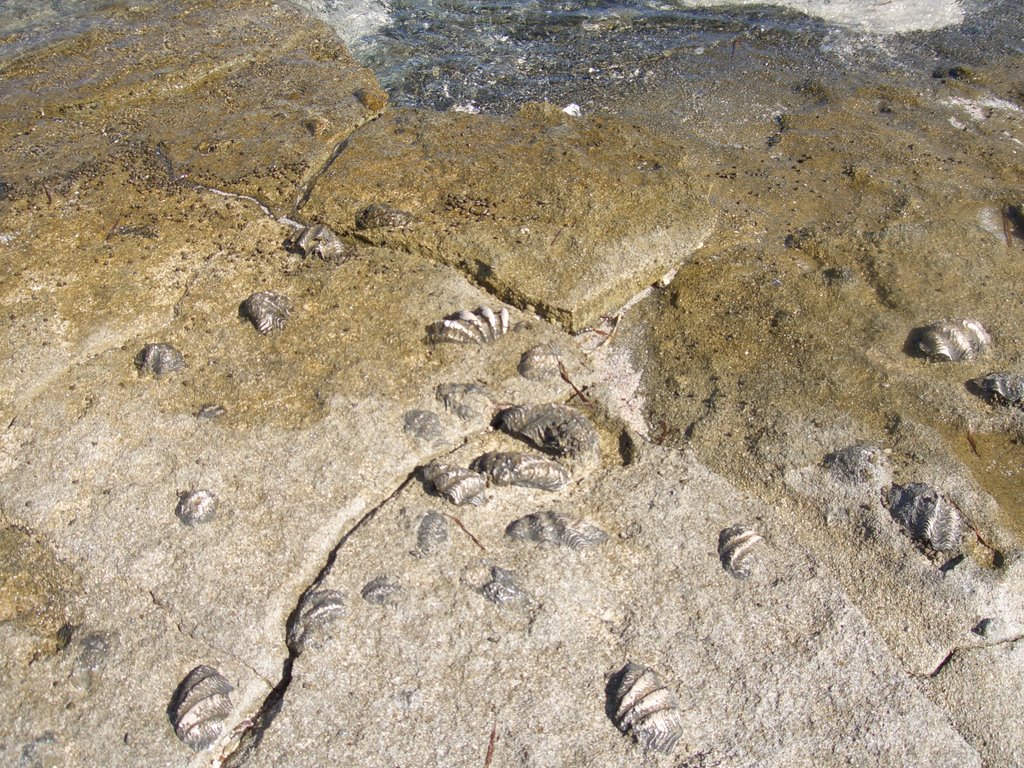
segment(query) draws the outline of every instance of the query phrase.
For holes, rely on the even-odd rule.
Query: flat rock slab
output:
[[[258,198],[281,214],[290,210],[310,179],[328,162],[337,144],[357,126],[380,111],[387,100],[370,71],[359,66],[327,26],[287,6],[244,0],[225,2],[183,2],[146,6],[109,6],[77,20],[87,31],[47,42],[0,63],[4,81],[0,149],[3,159],[3,179],[12,194],[40,194],[43,183],[53,195],[69,177],[95,175],[105,159],[141,144],[157,154],[153,177],[170,176]]]
[[[326,222],[339,231],[354,230],[357,213],[371,204],[389,205],[413,216],[406,226],[364,229],[357,233],[369,242],[399,247],[455,266],[511,304],[530,309],[574,332],[591,325],[683,261],[710,234],[715,217],[706,203],[707,186],[690,175],[684,149],[635,124],[612,118],[573,118],[548,105],[529,105],[513,116],[503,117],[396,110],[358,132],[319,181],[302,213],[309,220]]]

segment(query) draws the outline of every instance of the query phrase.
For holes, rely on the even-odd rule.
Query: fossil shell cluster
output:
[[[216,517],[219,501],[217,496],[212,491],[200,489],[183,492],[179,495],[179,501],[175,511],[182,523],[190,527],[211,521]]]
[[[286,641],[289,648],[293,653],[298,654],[313,646],[317,639],[324,634],[330,625],[345,615],[346,609],[344,595],[337,590],[323,589],[312,591],[305,596],[297,613],[293,617],[288,627]]]
[[[201,665],[194,668],[182,681],[174,693],[168,711],[169,718],[178,738],[191,749],[198,752],[209,748],[221,735],[232,709],[229,693],[234,689],[224,676],[212,667]]]
[[[765,540],[752,529],[742,525],[735,525],[722,530],[719,535],[718,552],[722,566],[729,574],[738,579],[746,579],[751,575],[755,562],[755,547]]]
[[[588,522],[552,511],[529,514],[514,521],[506,527],[506,536],[515,540],[535,542],[539,544],[551,544],[577,550],[588,548],[602,544],[608,540],[608,535],[600,528]]]
[[[539,455],[523,452],[488,452],[477,458],[471,465],[471,469],[486,475],[495,486],[514,485],[551,491],[557,491],[567,485],[570,479],[569,471],[555,460]]]
[[[919,351],[930,359],[941,361],[968,361],[987,352],[992,346],[991,336],[981,323],[975,320],[962,319],[947,319],[928,326],[921,330],[917,343]]]
[[[436,494],[445,498],[455,505],[469,505],[478,506],[486,500],[485,491],[487,484],[486,476],[472,470],[458,466],[434,462],[423,468],[422,473],[423,478],[433,489]]]
[[[1015,373],[1001,372],[994,372],[972,380],[971,383],[981,391],[990,401],[1004,405],[1024,406],[1024,375]]]
[[[332,229],[322,224],[313,224],[296,232],[285,241],[285,247],[289,250],[301,254],[306,257],[314,257],[325,261],[337,263],[346,261],[354,257],[356,248],[343,242]]]
[[[595,427],[585,415],[571,406],[552,403],[514,406],[501,411],[498,416],[498,422],[501,428],[511,434],[526,440],[543,450],[572,459],[595,457],[599,451],[599,438]]]
[[[956,551],[961,548],[964,525],[961,515],[953,504],[939,489],[924,483],[911,483],[905,486],[893,485],[887,492],[883,500],[893,518],[916,540],[939,552]]]
[[[239,316],[250,321],[259,333],[267,335],[273,332],[282,330],[290,316],[292,308],[291,301],[285,296],[271,292],[258,292],[251,295],[240,304],[239,311]]]
[[[632,734],[641,748],[668,754],[672,752],[683,733],[683,724],[676,697],[662,682],[659,676],[650,668],[630,662],[621,672],[619,681],[615,691],[615,722],[621,730]]]
[[[148,374],[158,378],[184,369],[186,364],[182,353],[169,343],[152,343],[144,345],[135,358],[135,365],[141,374]]]
[[[430,325],[427,329],[427,339],[433,343],[445,342],[467,344],[483,344],[492,342],[508,333],[509,327],[509,314],[507,308],[502,308],[496,315],[489,307],[481,306],[476,311],[462,310]]]

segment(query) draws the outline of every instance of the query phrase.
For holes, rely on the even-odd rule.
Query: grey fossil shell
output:
[[[449,541],[447,520],[444,515],[437,512],[427,512],[420,521],[417,530],[417,548],[423,555],[430,555],[441,551],[447,547]]]
[[[993,372],[971,381],[987,398],[991,402],[1008,405],[1024,406],[1024,374],[1001,372]]]
[[[182,681],[174,693],[168,711],[169,718],[179,739],[194,751],[201,751],[210,747],[221,736],[232,707],[229,696],[233,688],[226,678],[215,669],[204,664],[194,668]]]
[[[298,612],[289,624],[286,637],[287,645],[292,652],[299,654],[313,645],[318,637],[323,635],[329,625],[345,615],[346,607],[343,593],[336,590],[325,589],[311,591],[303,599]]]
[[[466,420],[486,415],[490,418],[494,407],[494,399],[492,393],[485,386],[474,383],[447,383],[438,385],[435,390],[435,397],[444,407],[446,411],[453,413],[461,419]]]
[[[202,489],[186,491],[179,494],[179,500],[176,510],[176,514],[184,525],[191,526],[212,521],[216,517],[219,501],[217,496],[211,491]]]
[[[484,475],[466,468],[435,462],[423,468],[422,473],[423,478],[433,489],[436,494],[445,498],[455,505],[471,505],[478,506],[486,500],[485,491],[487,480]]]
[[[960,514],[954,505],[939,489],[924,483],[911,483],[905,486],[893,485],[884,496],[883,500],[891,515],[913,538],[937,551],[955,551],[961,548],[964,525]]]
[[[924,355],[933,360],[946,361],[968,361],[987,352],[992,346],[991,336],[980,322],[969,319],[947,319],[925,327],[918,336],[918,348]]]
[[[306,257],[315,257],[325,261],[339,263],[349,260],[355,256],[355,248],[341,241],[335,232],[325,225],[321,224],[313,224],[296,232],[285,241],[285,246],[288,250],[299,253]]]
[[[256,329],[263,335],[283,329],[291,313],[292,305],[290,300],[285,296],[271,292],[257,292],[249,296],[239,307],[239,317],[249,320]]]
[[[496,315],[490,308],[482,306],[473,312],[463,310],[427,326],[427,339],[434,344],[444,342],[470,344],[482,344],[491,342],[507,334],[509,329],[509,312],[504,306]]]
[[[749,577],[754,565],[754,547],[765,540],[754,531],[742,525],[734,525],[721,531],[719,535],[718,554],[723,567],[729,574],[738,579],[745,579]]]
[[[356,229],[363,230],[384,228],[405,227],[413,221],[413,216],[407,212],[386,204],[372,204],[358,211],[355,218]]]
[[[403,591],[402,586],[389,576],[379,576],[366,584],[361,591],[362,598],[371,604],[394,606],[400,601]]]
[[[419,440],[428,441],[433,441],[443,437],[443,427],[440,419],[436,413],[428,410],[409,410],[404,414],[403,429],[406,434]]]
[[[137,368],[141,374],[148,374],[159,377],[182,370],[187,366],[182,353],[169,343],[151,343],[145,345],[137,354],[134,361]]]
[[[495,604],[501,605],[526,599],[526,594],[518,585],[511,571],[494,565],[491,569],[491,579],[482,587],[481,592],[486,599]]]
[[[867,482],[881,474],[886,462],[884,452],[879,446],[869,443],[857,443],[824,456],[823,466],[840,479],[848,483],[853,484]]]
[[[557,491],[565,487],[571,478],[568,470],[556,461],[546,457],[524,452],[488,452],[479,457],[472,463],[471,468],[488,476],[494,485],[514,485],[551,491]]]
[[[573,459],[596,456],[599,451],[599,439],[596,429],[586,416],[570,406],[559,404],[539,404],[514,406],[504,410],[498,415],[498,422],[505,431],[529,441],[539,448]]]
[[[588,522],[553,511],[547,511],[530,514],[515,520],[507,526],[505,533],[511,539],[563,546],[578,550],[600,545],[608,540],[608,535],[598,527]]]
[[[659,676],[650,668],[629,661],[621,673],[615,692],[616,705],[615,720],[621,731],[631,733],[642,748],[668,754],[672,752],[683,733],[683,724],[676,697],[662,682]]]
[[[522,354],[517,370],[526,379],[537,381],[555,377],[561,373],[559,365],[560,359],[557,350],[550,344],[542,344],[532,347]]]

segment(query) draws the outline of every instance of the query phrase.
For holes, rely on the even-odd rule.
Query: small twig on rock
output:
[[[466,527],[457,517],[446,512],[443,512],[444,515],[454,521],[466,534],[482,551],[487,552],[486,548],[482,544]]]
[[[981,457],[973,429],[969,425],[966,431],[966,437],[969,444],[974,454],[979,458]]]
[[[497,722],[495,717],[491,730],[488,748],[486,754],[484,765],[484,768],[490,768],[495,747]]]
[[[49,188],[46,184],[43,184],[42,187],[45,193],[47,198],[48,204],[52,206],[53,202],[52,194]]]
[[[571,381],[567,370],[561,359],[558,359],[560,377],[574,390],[576,396],[580,398],[582,402],[586,403],[590,402],[586,395]]]

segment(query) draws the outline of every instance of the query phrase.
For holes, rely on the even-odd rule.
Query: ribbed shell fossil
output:
[[[608,535],[598,527],[588,522],[552,511],[545,511],[524,516],[514,521],[507,526],[505,534],[510,538],[518,540],[552,544],[578,550],[599,545],[608,540]]]
[[[249,296],[239,307],[239,317],[249,320],[256,329],[263,335],[283,329],[291,313],[292,306],[290,300],[285,296],[271,292],[258,292]]]
[[[362,598],[368,602],[379,605],[396,605],[400,600],[403,591],[401,585],[388,576],[379,576],[366,584],[361,591]]]
[[[886,494],[884,501],[893,518],[908,531],[912,538],[925,544],[938,551],[954,551],[960,549],[963,532],[963,521],[957,509],[939,489],[924,483],[911,483],[905,486],[893,485]]]
[[[417,548],[423,555],[430,555],[440,551],[447,547],[449,538],[448,533],[448,525],[445,516],[437,512],[427,512],[420,521],[417,531]]]
[[[918,339],[918,348],[926,356],[933,360],[946,361],[968,361],[988,351],[992,344],[991,336],[980,322],[969,319],[947,319],[926,327],[922,330]]]
[[[470,467],[474,470],[486,474],[494,485],[514,485],[551,491],[559,490],[569,483],[570,477],[568,470],[556,461],[546,457],[524,452],[488,452],[477,458]]]
[[[169,343],[151,343],[145,345],[137,354],[134,361],[136,366],[141,374],[148,374],[158,377],[184,369],[186,365],[182,353]]]
[[[1015,373],[995,372],[973,380],[971,383],[981,390],[990,401],[1005,405],[1024,406],[1024,375]]]
[[[658,675],[650,668],[631,662],[622,670],[615,695],[617,705],[615,719],[620,730],[631,733],[644,750],[653,750],[667,754],[672,752],[683,733],[683,724],[676,697],[662,682]]]
[[[754,563],[754,547],[764,539],[751,529],[741,525],[735,525],[721,531],[719,535],[718,551],[720,560],[724,569],[735,578],[742,579],[748,578],[752,571]]]
[[[312,591],[304,597],[299,610],[290,623],[287,633],[287,645],[294,653],[299,654],[314,644],[318,636],[322,636],[329,625],[345,615],[346,609],[343,593],[336,590],[325,589]]]
[[[188,526],[193,526],[211,521],[216,517],[219,500],[215,494],[208,490],[192,490],[180,493],[176,513],[181,522]]]
[[[596,429],[586,416],[570,406],[558,404],[518,405],[504,410],[498,416],[499,425],[506,431],[529,441],[539,448],[573,459],[597,455],[599,449],[599,439]]]
[[[557,350],[550,344],[543,344],[535,346],[524,352],[518,365],[518,372],[525,378],[537,381],[558,376],[560,372],[559,364],[560,360]]]
[[[427,335],[429,341],[435,343],[445,342],[471,344],[481,344],[491,342],[505,335],[509,328],[509,314],[507,308],[502,308],[496,315],[490,308],[482,306],[474,312],[463,310],[447,317],[428,326]]]
[[[285,246],[288,250],[296,252],[308,257],[312,256],[325,261],[338,263],[346,261],[354,257],[356,248],[341,241],[333,230],[322,224],[313,224],[298,231],[285,241]]]
[[[386,204],[372,204],[357,212],[355,219],[355,225],[357,229],[362,230],[383,228],[404,227],[413,222],[413,216],[407,212]]]
[[[485,491],[487,480],[484,475],[466,468],[445,464],[433,463],[423,468],[422,475],[425,481],[433,487],[435,493],[447,499],[455,505],[480,505],[486,500]]]
[[[526,594],[516,583],[512,572],[494,565],[491,569],[491,580],[482,587],[481,591],[485,598],[491,602],[500,605],[525,599]]]
[[[174,693],[168,711],[170,720],[179,739],[196,752],[209,748],[221,736],[232,707],[229,696],[233,688],[226,678],[216,670],[206,665],[200,665],[193,669],[182,681]]]

